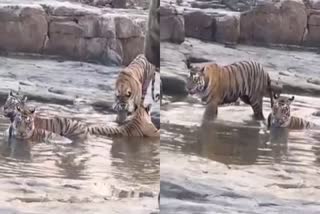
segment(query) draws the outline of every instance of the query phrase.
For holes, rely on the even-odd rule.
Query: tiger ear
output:
[[[27,96],[25,94],[22,99],[22,103],[26,103],[27,99]]]
[[[281,96],[279,94],[275,93],[274,92],[274,96],[273,94],[274,99],[277,99]]]
[[[290,103],[296,98],[293,96],[287,100],[291,101],[290,102]]]
[[[16,110],[19,112],[21,112],[21,108],[18,104],[16,107]]]
[[[186,62],[186,64],[188,69],[192,69],[193,67],[191,64],[189,59],[187,57]]]
[[[31,108],[33,109],[30,109],[30,113],[33,114],[35,112],[35,108]]]
[[[11,97],[9,96],[14,96],[13,93],[12,89],[11,91],[10,89],[8,96]]]
[[[145,110],[149,113],[151,109],[152,105],[153,104],[148,104],[145,108]]]

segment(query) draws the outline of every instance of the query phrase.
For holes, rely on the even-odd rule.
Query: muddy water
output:
[[[4,134],[10,122],[5,118],[0,117],[0,124],[0,202],[0,213],[9,213],[13,211],[20,213],[30,212],[35,213],[67,213],[71,209],[77,213],[105,213],[105,209],[110,213],[122,213],[128,210],[128,206],[132,207],[132,213],[150,213],[157,210],[158,206],[156,197],[159,190],[159,139],[117,139],[98,137],[91,137],[85,142],[76,142],[72,143],[67,139],[57,142],[35,144],[31,148],[28,144],[14,143],[9,144]],[[89,123],[107,123],[111,125],[116,115],[104,111],[96,110],[89,106],[81,105],[62,106],[53,104],[36,103],[31,101],[30,105],[38,107],[37,111],[39,115],[58,115],[80,120]]]
[[[266,131],[264,123],[258,122],[252,119],[252,111],[250,107],[242,103],[238,106],[220,106],[217,120],[212,123],[200,125],[204,107],[188,97],[187,99],[173,102],[161,108],[161,192],[162,196],[161,210],[176,213],[275,213],[283,212],[288,213],[299,213],[302,209],[311,213],[316,213],[320,211],[320,205],[318,201],[320,194],[318,179],[320,172],[320,131],[296,131],[276,130]],[[316,123],[320,124],[320,118],[311,114],[320,108],[320,98],[296,96],[292,109],[292,115],[300,116]],[[270,102],[265,98],[264,103],[265,118],[270,113]],[[301,207],[297,207],[298,203]]]

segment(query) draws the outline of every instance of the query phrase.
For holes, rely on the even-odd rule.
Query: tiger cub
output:
[[[25,140],[29,140],[39,142],[52,138],[52,133],[42,129],[36,129],[34,123],[34,115],[35,109],[30,109],[25,107],[21,108],[20,106],[17,106],[17,112],[12,124],[12,132],[10,136],[10,138],[11,138],[15,137],[16,139]]]
[[[152,95],[153,99],[156,99],[154,95],[154,83],[156,71],[156,67],[148,61],[144,55],[140,54],[125,68],[120,72],[115,85],[115,102],[113,108],[117,113],[117,117],[116,121],[120,124],[123,124],[127,117],[133,113],[144,101],[150,81],[152,81]]]
[[[245,103],[251,105],[254,113],[254,117],[258,120],[264,120],[263,109],[263,96],[267,94],[269,95],[271,102],[271,106],[273,106],[273,94],[277,93],[281,93],[281,89],[273,87],[273,85],[267,72],[265,72],[261,64],[251,61],[241,61],[225,66],[221,66],[217,64],[207,64],[201,67],[192,67],[187,60],[187,66],[190,71],[190,75],[187,80],[186,89],[190,95],[196,94],[201,96],[202,101],[207,105],[203,118],[205,120],[212,120],[217,116],[218,110],[218,106],[223,104],[234,103],[239,98]]]
[[[93,135],[99,135],[113,137],[121,137],[125,136],[140,137],[159,137],[160,135],[160,130],[155,127],[151,120],[150,111],[151,104],[146,107],[142,105],[140,105],[136,111],[135,111],[131,120],[130,120],[126,123],[118,127],[98,126],[93,125],[88,127],[88,133],[92,134]]]
[[[290,98],[285,96],[274,96],[275,102],[271,112],[268,117],[268,128],[280,128],[297,129],[295,130],[304,129],[320,129],[320,126],[314,123],[307,121],[302,118],[291,116],[290,107],[290,106],[294,99],[294,95]]]
[[[79,140],[83,140],[87,138],[86,126],[80,122],[71,119],[59,117],[58,116],[51,118],[43,118],[39,117],[32,113],[33,121],[35,129],[43,129],[68,138],[75,141]],[[4,112],[5,116],[7,115],[11,117],[12,122],[17,114],[19,109],[29,108],[26,105],[27,96],[19,96],[15,95],[11,92],[10,92],[7,99],[6,103],[4,105]],[[11,122],[9,129],[9,136],[11,136],[12,126]]]

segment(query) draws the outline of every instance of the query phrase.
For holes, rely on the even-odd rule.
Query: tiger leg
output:
[[[250,97],[250,103],[253,110],[255,119],[260,120],[264,120],[263,109],[263,97],[261,96],[256,96],[258,97],[252,96],[254,97]]]
[[[203,117],[203,122],[208,121],[210,121],[214,120],[217,116],[218,112],[218,104],[215,102],[210,102],[206,107]]]

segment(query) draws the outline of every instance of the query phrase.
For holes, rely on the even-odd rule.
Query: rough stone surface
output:
[[[181,43],[184,41],[185,37],[185,29],[183,16],[177,12],[175,8],[168,6],[160,6],[160,40],[163,41],[169,41],[175,43]]]
[[[7,51],[37,52],[41,52],[42,47],[46,37],[48,30],[48,26],[46,20],[47,16],[43,8],[37,5],[23,6],[18,5],[14,6],[9,6],[5,5],[0,7],[0,49]]]
[[[186,12],[184,13],[185,25],[185,30],[186,36],[209,41],[213,41],[215,36],[216,26],[215,18],[204,11],[197,11]]]
[[[239,16],[235,15],[227,15],[225,16],[216,18],[216,28],[215,39],[217,42],[226,43],[230,43],[235,44],[237,43],[240,36],[240,21]]]
[[[270,44],[271,43],[277,43],[298,45],[301,44],[304,36],[307,23],[307,15],[305,6],[303,2],[299,0],[285,0],[278,3],[274,3],[264,2],[264,4],[259,5],[254,9],[241,15],[240,24],[241,22],[240,30],[241,28],[241,40],[247,42],[254,42]]]
[[[65,56],[73,59],[84,60],[96,60],[105,63],[110,63],[117,64],[130,61],[138,54],[142,53],[143,47],[143,41],[146,29],[147,12],[130,10],[126,11],[122,10],[107,10],[102,13],[102,9],[90,8],[81,5],[71,4],[54,4],[42,3],[40,5],[35,4],[31,6],[27,5],[0,5],[0,50],[11,52],[24,52],[41,53]]]

